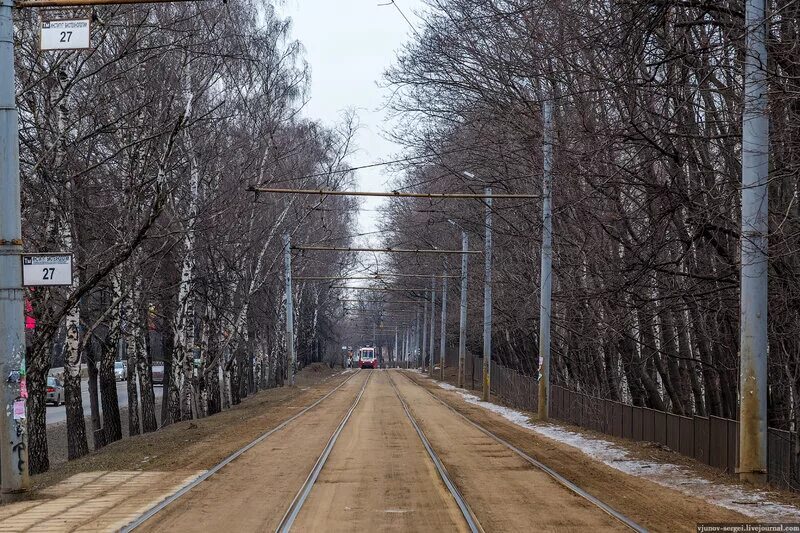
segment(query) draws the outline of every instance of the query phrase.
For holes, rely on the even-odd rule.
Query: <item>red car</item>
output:
[[[365,368],[375,369],[378,368],[378,361],[375,355],[374,350],[370,349],[364,349],[360,351],[360,368],[364,369]]]

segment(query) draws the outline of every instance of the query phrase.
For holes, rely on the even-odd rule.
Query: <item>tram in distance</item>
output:
[[[364,369],[365,368],[375,369],[379,367],[377,358],[375,354],[375,348],[371,347],[363,347],[358,350],[358,357],[360,368]]]

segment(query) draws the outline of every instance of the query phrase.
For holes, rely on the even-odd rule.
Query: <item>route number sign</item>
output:
[[[86,49],[90,48],[90,19],[64,19],[60,20],[41,20],[40,45],[41,50],[65,50]]]
[[[41,254],[22,254],[22,273],[24,286],[68,286],[72,284],[73,276],[73,255],[69,253],[52,254],[45,253]]]

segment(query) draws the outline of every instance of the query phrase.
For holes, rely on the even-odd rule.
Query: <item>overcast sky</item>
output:
[[[387,116],[381,108],[385,102],[386,92],[378,87],[384,70],[391,65],[399,48],[413,36],[413,30],[393,5],[379,6],[389,0],[284,0],[278,9],[281,14],[293,20],[292,36],[302,42],[305,49],[305,58],[311,69],[311,93],[305,116],[321,120],[325,124],[332,124],[340,119],[342,111],[352,107],[357,113],[361,126],[356,138],[357,151],[349,160],[352,167],[393,158],[401,148],[383,137]],[[382,167],[355,172],[359,190],[385,190],[391,177]],[[359,230],[363,232],[376,231],[375,221],[380,213],[372,211],[380,208],[381,199],[364,199],[359,219]],[[423,6],[420,0],[394,0],[412,22],[419,21],[413,14]]]

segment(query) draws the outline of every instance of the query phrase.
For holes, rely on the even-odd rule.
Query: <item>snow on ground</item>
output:
[[[531,422],[528,416],[523,413],[504,406],[482,401],[476,396],[447,383],[437,382],[438,387],[457,392],[466,401],[498,414],[517,425],[533,431],[548,438],[573,447],[593,458],[621,472],[643,478],[694,497],[699,497],[710,503],[715,504],[763,521],[800,520],[800,509],[794,506],[777,503],[769,500],[769,492],[748,487],[716,483],[701,477],[696,473],[685,467],[674,464],[640,460],[631,457],[627,450],[607,440],[591,437],[565,429],[555,424]]]

